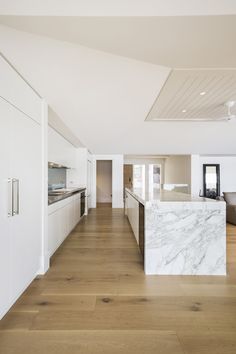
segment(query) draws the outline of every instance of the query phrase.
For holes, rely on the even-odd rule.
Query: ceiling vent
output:
[[[174,69],[170,74],[147,116],[146,121],[227,121],[236,116],[236,69]]]

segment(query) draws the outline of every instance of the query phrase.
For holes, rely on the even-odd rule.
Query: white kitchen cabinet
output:
[[[22,78],[1,55],[0,58],[0,71],[1,75],[0,86],[0,96],[19,109],[40,124],[42,117],[42,108],[41,101],[39,97],[33,90]]]
[[[41,185],[42,182],[41,156],[41,126],[21,113],[12,108],[13,117],[12,140],[13,149],[11,159],[12,163],[11,168],[11,175],[19,181],[19,214],[10,219],[11,238],[12,244],[11,248],[12,252],[12,272],[13,276],[12,287],[12,291],[15,297],[18,297],[28,284],[30,283],[37,273],[40,267],[41,235],[42,235],[41,204],[42,195],[41,194],[41,188],[35,188]]]
[[[139,245],[139,203],[130,193],[126,192],[126,210],[128,218],[134,234],[136,240]]]
[[[80,220],[80,201],[81,193],[77,193],[63,200],[53,204],[49,206],[48,229],[48,233],[49,243],[48,241],[49,249],[49,255],[52,256],[52,255],[78,223]]]
[[[71,199],[70,203],[68,205],[68,235],[71,232],[75,225],[74,224],[74,200],[73,196],[69,199]]]
[[[0,158],[1,162],[0,173],[0,189],[1,193],[0,204],[0,277],[1,281],[0,302],[0,319],[26,288],[34,278],[39,270],[42,253],[42,182],[41,127],[35,120],[30,118],[5,100],[0,97]]]
[[[62,234],[60,238],[61,240],[57,247],[61,246],[60,245],[71,231],[70,222],[70,209],[71,209],[69,204],[71,203],[69,198],[69,200],[65,201],[67,202],[63,208],[59,209],[59,214],[57,213],[59,215],[60,221],[59,221]]]
[[[75,168],[76,166],[76,148],[69,142],[52,128],[49,125],[48,130],[48,160],[49,162],[53,162],[64,166],[70,168]]]
[[[8,216],[8,209],[9,205],[8,196],[8,179],[10,175],[9,154],[8,155],[9,146],[9,142],[11,126],[11,121],[8,119],[3,119],[5,114],[6,108],[2,107],[2,100],[1,102],[0,109],[1,113],[0,124],[0,158],[1,162],[0,171],[0,276],[1,280],[0,295],[0,319],[4,314],[10,306],[10,269],[9,265],[10,253],[10,226]]]
[[[56,250],[59,246],[62,232],[60,223],[61,224],[60,214],[59,212],[55,212],[51,214],[50,213],[48,220],[48,236],[49,234],[48,241],[49,255],[51,256]]]
[[[73,214],[74,212],[73,219],[74,217],[73,224],[73,229],[76,226],[80,218],[80,205],[81,197],[80,199],[81,194],[79,193],[74,196],[74,200],[73,205],[74,203]]]

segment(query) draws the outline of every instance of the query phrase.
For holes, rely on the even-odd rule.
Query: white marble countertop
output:
[[[128,192],[140,202],[145,205],[146,203],[151,202],[200,202],[219,203],[223,203],[222,202],[207,198],[201,197],[193,197],[192,195],[184,193],[164,190],[152,190],[147,193],[141,188],[131,188],[133,189],[126,188],[127,192]]]

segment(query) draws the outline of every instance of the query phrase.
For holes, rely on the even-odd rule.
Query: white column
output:
[[[191,195],[195,196],[199,196],[200,188],[201,190],[200,183],[200,155],[194,154],[192,155],[191,156]]]

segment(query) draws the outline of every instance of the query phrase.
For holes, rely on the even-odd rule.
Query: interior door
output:
[[[1,281],[0,292],[0,320],[10,305],[10,271],[9,267],[10,249],[9,224],[9,219],[8,212],[11,213],[11,199],[10,201],[11,193],[11,182],[7,180],[10,176],[9,168],[10,154],[10,140],[11,122],[10,117],[8,111],[8,103],[1,98],[0,99],[0,162],[1,160],[0,169],[0,277]]]
[[[40,267],[41,250],[42,220],[41,200],[42,196],[42,192],[41,187],[42,183],[41,160],[41,126],[33,120],[9,104],[9,110],[11,117],[12,124],[11,135],[11,169],[10,174],[16,183],[13,185],[14,195],[13,200],[15,215],[9,219],[10,223],[11,255],[11,296],[13,302],[19,296],[34,278]]]

